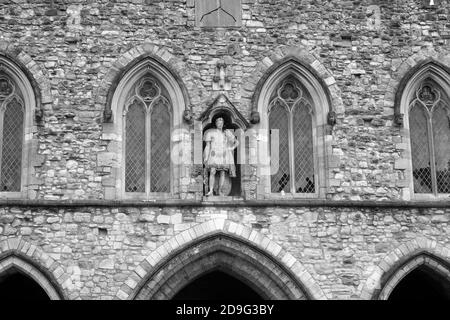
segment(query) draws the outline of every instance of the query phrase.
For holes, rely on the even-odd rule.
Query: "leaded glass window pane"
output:
[[[151,192],[170,192],[170,180],[171,176],[170,171],[170,165],[171,161],[170,152],[170,116],[167,105],[162,99],[153,106],[151,117],[151,148],[150,189]]]
[[[293,129],[294,157],[295,175],[295,187],[297,193],[315,193],[314,176],[314,163],[312,137],[312,122],[311,115],[309,111],[309,106],[303,100],[294,108]]]
[[[289,139],[289,122],[288,113],[280,101],[276,101],[271,110],[269,116],[269,129],[279,129],[279,170],[271,175],[271,191],[274,192],[282,192],[280,191],[290,192],[290,182]]]
[[[19,101],[15,98],[7,104],[3,117],[2,151],[1,168],[1,186],[0,184],[1,191],[20,191],[21,185],[22,153],[23,129],[23,121],[24,117],[23,108]]]
[[[413,167],[414,189],[414,193],[432,193],[432,180],[430,162],[429,138],[428,135],[426,109],[420,102],[416,102],[410,110],[409,121],[411,140],[412,162]]]
[[[436,172],[437,192],[440,193],[450,193],[450,133],[448,112],[443,104],[439,103],[435,108],[433,112],[432,121],[434,140],[435,162],[436,166],[435,168]]]
[[[126,116],[126,143],[125,150],[126,148],[125,163],[126,161],[125,170],[125,188],[126,192],[145,192],[145,172],[146,158],[145,154],[146,150],[145,145],[145,121],[146,117],[143,103],[136,101],[129,106]]]

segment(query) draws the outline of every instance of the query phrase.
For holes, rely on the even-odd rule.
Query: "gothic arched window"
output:
[[[131,90],[124,109],[125,123],[125,147],[125,193],[171,193],[171,158],[170,154],[171,146],[171,114],[172,110],[169,95],[159,81],[150,75],[144,75]]]
[[[313,119],[312,114],[313,113],[312,100],[308,93],[294,77],[289,77],[282,81],[272,95],[268,109],[269,115],[269,129],[272,135],[274,129],[277,129],[279,134],[278,151],[278,170],[275,172],[271,172],[271,192],[276,193],[280,192],[304,194],[313,194],[317,192],[317,188],[315,184],[314,152],[312,123]],[[273,159],[273,150],[271,150],[271,155]]]
[[[21,91],[15,81],[5,73],[0,72],[0,192],[20,192],[22,183],[22,153],[24,133],[24,119],[25,109],[23,97]]]
[[[409,126],[411,139],[412,164],[414,184],[414,193],[436,194],[446,194],[450,192],[450,101],[443,90],[432,80],[428,79],[422,83],[416,91],[409,106]]]

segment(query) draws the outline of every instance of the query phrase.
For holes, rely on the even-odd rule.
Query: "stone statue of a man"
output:
[[[230,177],[236,177],[236,169],[234,161],[233,150],[238,146],[238,142],[233,133],[229,130],[223,130],[224,120],[221,116],[215,120],[216,129],[214,128],[207,130],[204,136],[204,140],[206,143],[203,156],[205,167],[205,173],[209,175],[209,192],[205,195],[209,196],[213,195],[213,190],[215,182],[215,178],[216,172],[220,172],[219,189],[219,195],[224,196],[223,188],[225,180],[225,174],[228,173]]]

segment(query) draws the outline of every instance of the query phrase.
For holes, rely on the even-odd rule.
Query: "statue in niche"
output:
[[[209,180],[206,180],[209,188],[206,196],[212,196],[215,182],[216,171],[220,173],[218,192],[220,196],[225,196],[224,188],[225,180],[225,175],[227,174],[231,177],[236,177],[236,167],[234,161],[234,157],[233,150],[239,145],[238,141],[234,135],[230,130],[224,130],[224,120],[222,117],[218,117],[215,121],[215,128],[207,130],[204,136],[204,140],[206,144],[203,155],[203,157],[205,168],[205,178],[209,175]]]

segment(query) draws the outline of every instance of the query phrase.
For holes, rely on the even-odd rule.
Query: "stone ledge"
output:
[[[436,200],[424,201],[426,200],[416,201],[356,201],[336,200],[314,199],[292,199],[240,200],[203,201],[189,200],[173,199],[163,200],[36,200],[14,199],[0,199],[0,206],[37,207],[112,207],[209,207],[358,207],[363,208],[367,207],[372,208],[450,208],[450,196],[449,199]]]

